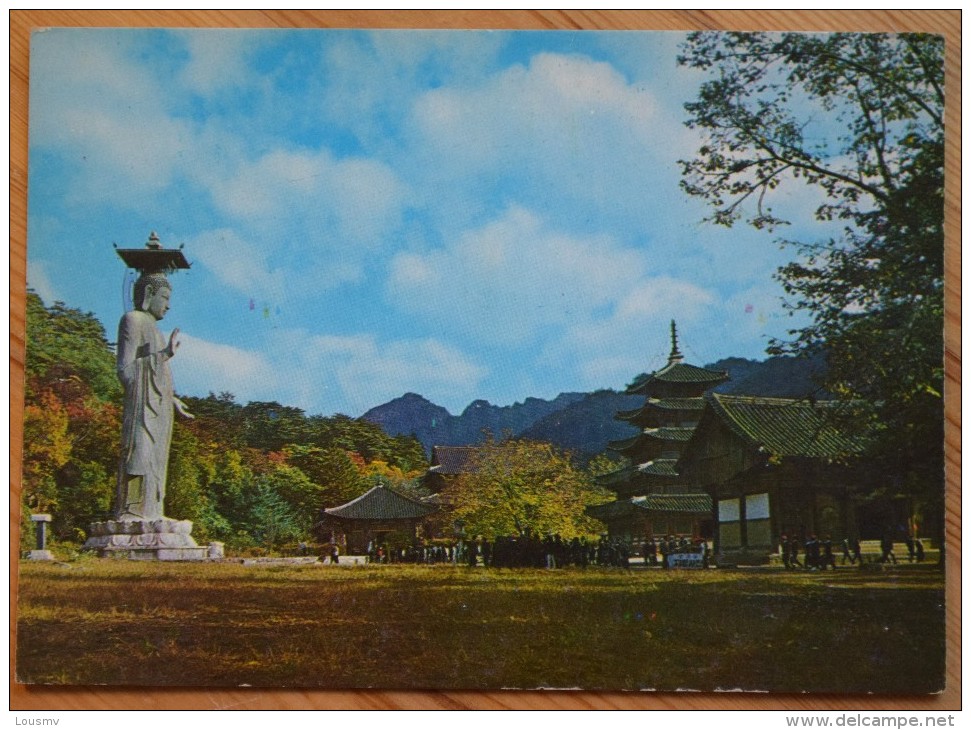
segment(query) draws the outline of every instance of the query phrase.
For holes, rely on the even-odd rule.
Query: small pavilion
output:
[[[435,505],[423,503],[400,494],[383,485],[378,485],[362,495],[343,505],[322,510],[316,527],[318,534],[332,542],[346,543],[346,550],[353,554],[365,554],[370,544],[376,546],[393,542],[406,542],[409,546],[417,539],[419,528],[426,518],[435,513],[438,509]]]

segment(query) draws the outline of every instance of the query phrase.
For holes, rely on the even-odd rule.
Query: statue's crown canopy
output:
[[[191,268],[181,249],[167,249],[163,248],[157,234],[153,230],[145,247],[133,249],[116,249],[118,254],[129,268],[138,270],[141,274],[166,273],[179,269],[186,269]]]

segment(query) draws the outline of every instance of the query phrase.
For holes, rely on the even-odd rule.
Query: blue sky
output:
[[[785,315],[773,271],[795,254],[776,245],[772,235],[740,226],[728,230],[703,223],[707,208],[680,192],[677,160],[691,156],[702,140],[684,126],[683,106],[703,79],[675,62],[681,34],[640,32],[99,30],[55,29],[33,34],[31,52],[28,284],[49,303],[56,299],[99,316],[112,340],[124,306],[125,268],[111,246],[141,247],[154,229],[167,247],[183,244],[193,269],[173,275],[172,307],[161,328],[180,327],[183,345],[172,363],[178,391],[189,396],[229,390],[241,401],[274,400],[325,415],[340,412],[353,416],[411,390],[457,413],[477,397],[501,405],[562,392],[624,387],[636,374],[663,366],[669,348],[669,320],[677,319],[684,352],[698,364],[729,356],[763,358],[767,340],[799,322]],[[811,219],[817,200],[807,188],[782,186],[774,207],[794,220],[787,237],[823,237]]]

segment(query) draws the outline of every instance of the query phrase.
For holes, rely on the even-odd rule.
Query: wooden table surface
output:
[[[450,692],[330,691],[74,687],[30,687],[13,683],[13,654],[10,669],[10,710],[149,710],[238,708],[272,710],[301,709],[613,709],[902,710],[934,712],[961,708],[960,563],[960,85],[961,11],[782,11],[512,11],[304,11],[10,11],[10,385],[11,485],[15,498],[19,493],[23,398],[25,277],[26,273],[27,110],[30,30],[37,27],[78,26],[328,28],[505,28],[516,29],[689,30],[693,29],[930,32],[946,36],[947,149],[946,160],[946,285],[947,531],[947,690],[936,697],[845,697],[839,696],[561,692]],[[11,566],[10,641],[14,647],[16,602],[18,498],[10,499]]]

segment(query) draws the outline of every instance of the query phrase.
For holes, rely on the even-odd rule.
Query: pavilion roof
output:
[[[329,516],[343,519],[376,520],[420,519],[436,511],[437,507],[419,502],[393,491],[382,485],[378,485],[359,497],[341,506],[325,509],[324,512]]]

